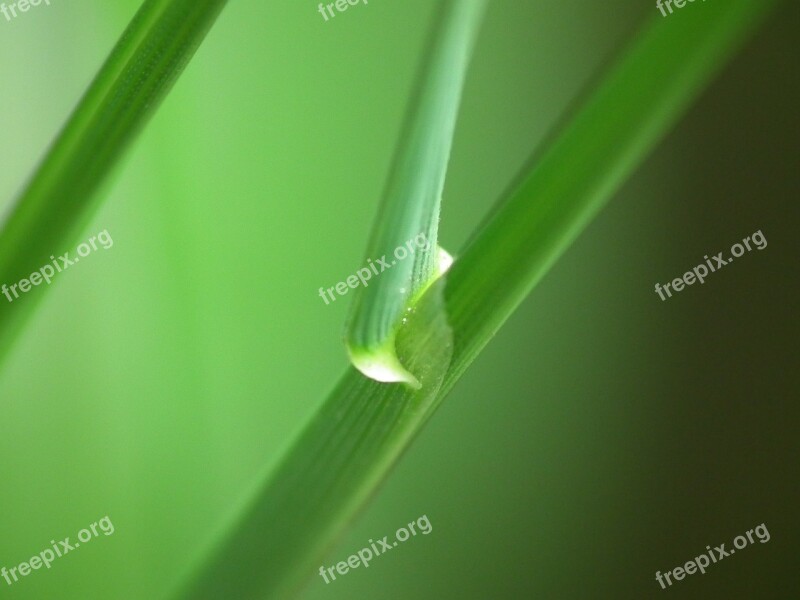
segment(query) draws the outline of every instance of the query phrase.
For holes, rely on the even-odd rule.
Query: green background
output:
[[[328,585],[311,573],[306,598],[654,598],[667,593],[688,598],[799,598],[798,537],[798,249],[798,7],[783,9],[749,44],[520,308],[463,378],[371,504],[325,561],[329,566],[425,513],[434,530]],[[238,1],[230,4],[178,84],[119,170],[84,238],[108,228],[116,244],[57,277],[40,306],[0,373],[0,566],[12,567],[108,514],[117,529],[12,586],[0,580],[0,598],[163,598],[259,482],[346,366],[341,334],[349,297],[328,306],[316,295],[359,268],[434,6],[432,0],[370,0],[325,23],[312,2]],[[441,245],[454,253],[546,135],[645,19],[659,16],[650,2],[494,0],[466,88],[445,195]],[[136,1],[52,0],[7,23],[0,15],[0,201],[5,212],[138,6]],[[663,303],[652,289],[760,229],[770,243]],[[772,537],[662,592],[654,577],[764,522]],[[715,10],[711,1],[681,10]]]

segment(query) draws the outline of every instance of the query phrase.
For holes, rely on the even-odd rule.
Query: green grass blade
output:
[[[294,596],[302,585],[320,567],[317,562],[369,497],[438,403],[440,389],[450,361],[453,340],[442,304],[442,282],[441,278],[431,286],[425,295],[427,299],[398,335],[398,349],[409,358],[408,366],[419,374],[422,386],[416,390],[401,383],[385,384],[366,377],[352,366],[302,433],[263,489],[259,490],[241,516],[214,543],[215,551],[210,561],[199,565],[176,597],[188,600],[229,598],[285,600]]]
[[[470,57],[486,5],[486,0],[447,0],[441,6],[418,79],[367,250],[367,258],[376,260],[384,256],[391,267],[356,289],[346,333],[347,346],[352,363],[366,375],[383,382],[402,381],[419,386],[418,377],[410,372],[396,354],[395,338],[407,307],[449,264],[449,256],[438,248],[437,237],[441,198],[454,134],[458,110]],[[396,249],[405,247],[412,255],[400,261],[393,257]],[[427,246],[408,243],[416,239],[427,242]]]
[[[397,348],[406,357],[408,366],[424,375],[418,391],[401,384],[380,384],[350,368],[243,513],[220,536],[178,597],[189,600],[228,598],[289,598],[318,571],[325,553],[368,498],[471,361],[540,278],[667,131],[747,35],[774,7],[778,1],[731,0],[727,3],[695,7],[667,20],[659,17],[650,23],[537,161],[524,171],[446,275],[435,282],[416,304],[408,326],[399,330]]]
[[[72,114],[23,192],[7,214],[0,230],[0,283],[13,284],[50,262],[49,256],[65,252],[91,215],[99,189],[134,137],[156,110],[216,19],[227,0],[148,0],[141,7]],[[45,292],[39,288],[38,293],[4,306],[0,312],[0,359],[7,352],[25,317]]]
[[[449,273],[447,291],[447,312],[456,334],[453,363],[447,380],[456,380],[468,364],[569,245],[574,240],[653,147],[674,124],[741,43],[783,0],[735,0],[713,5],[698,5],[663,19],[659,12],[637,39],[541,156],[535,157],[513,185],[505,202],[499,204],[470,240]]]

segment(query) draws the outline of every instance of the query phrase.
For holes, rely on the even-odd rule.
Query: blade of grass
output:
[[[192,600],[226,598],[289,598],[316,573],[326,551],[360,509],[469,364],[535,284],[670,127],[752,29],[776,6],[779,0],[733,0],[728,3],[700,6],[668,20],[658,17],[647,26],[544,153],[526,168],[446,275],[434,283],[415,305],[409,324],[399,331],[397,345],[411,369],[423,374],[420,390],[401,384],[380,384],[350,368],[246,507],[222,530],[177,597]]]
[[[135,136],[157,109],[213,24],[227,0],[146,0],[131,22],[20,196],[6,215],[0,231],[0,283],[15,283],[50,262],[50,256],[63,253],[91,216],[99,190]],[[45,292],[39,288],[38,293],[4,306],[0,313],[0,361],[4,357],[27,316]]]
[[[455,129],[457,115],[469,61],[481,20],[488,0],[446,0],[440,7],[411,101],[367,250],[367,258],[387,257],[393,266],[368,283],[356,289],[346,334],[347,347],[352,363],[367,376],[383,382],[405,382],[419,386],[418,378],[403,365],[396,352],[395,338],[406,308],[449,264],[449,256],[438,248],[437,237],[441,198]],[[408,249],[412,255],[408,260],[393,260],[394,251],[420,235],[424,236],[428,246]]]

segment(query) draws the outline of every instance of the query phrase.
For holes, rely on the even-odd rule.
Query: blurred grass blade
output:
[[[219,536],[178,597],[189,600],[291,598],[305,580],[315,577],[328,549],[361,508],[467,366],[537,282],[672,125],[744,38],[778,2],[770,0],[732,0],[695,7],[669,19],[655,18],[608,73],[577,114],[560,129],[554,143],[524,171],[446,275],[435,282],[417,302],[408,326],[398,332],[397,345],[411,369],[426,377],[420,390],[399,384],[381,384],[350,368],[250,503]]]
[[[356,290],[346,333],[347,346],[352,363],[367,376],[383,382],[402,381],[419,386],[418,377],[409,372],[398,357],[395,345],[396,334],[409,303],[450,264],[449,256],[438,248],[437,239],[440,205],[459,107],[470,57],[488,0],[446,0],[440,7],[407,114],[367,251],[367,257],[373,261],[384,257],[392,266]],[[410,255],[403,261],[393,253],[403,247]],[[406,244],[417,238],[419,244]]]
[[[139,10],[88,89],[18,200],[11,207],[0,229],[0,283],[15,283],[51,261],[49,256],[65,252],[91,216],[98,190],[137,133],[156,110],[216,19],[227,0],[147,0]],[[37,293],[3,307],[0,311],[0,360],[4,357],[23,321],[46,291],[40,288]]]

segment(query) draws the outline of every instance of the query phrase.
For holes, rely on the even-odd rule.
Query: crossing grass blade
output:
[[[414,305],[408,325],[398,331],[397,347],[410,371],[420,374],[420,389],[397,383],[378,383],[351,367],[244,510],[222,529],[177,596],[185,600],[215,600],[219,598],[291,598],[324,562],[324,555],[371,495],[453,385],[525,296],[668,130],[748,34],[777,4],[779,0],[735,0],[695,7],[669,19],[658,17],[648,24],[543,152],[526,167],[444,277],[437,280]]]
[[[382,382],[404,382],[418,387],[419,379],[401,361],[396,348],[396,336],[408,306],[450,263],[449,255],[438,247],[437,235],[441,200],[461,96],[472,49],[487,4],[487,0],[446,0],[440,7],[419,74],[368,247],[367,256],[370,260],[384,257],[389,269],[377,271],[377,276],[356,289],[346,333],[347,347],[352,363],[367,376]],[[400,248],[411,255],[398,261],[395,253]]]
[[[91,216],[101,187],[132,141],[163,100],[220,13],[227,0],[147,0],[137,13],[79,103],[24,190],[8,212],[0,229],[0,282],[16,283],[50,262],[50,256],[66,251]],[[23,323],[45,291],[41,289],[35,294],[0,309],[0,361],[4,357]]]

